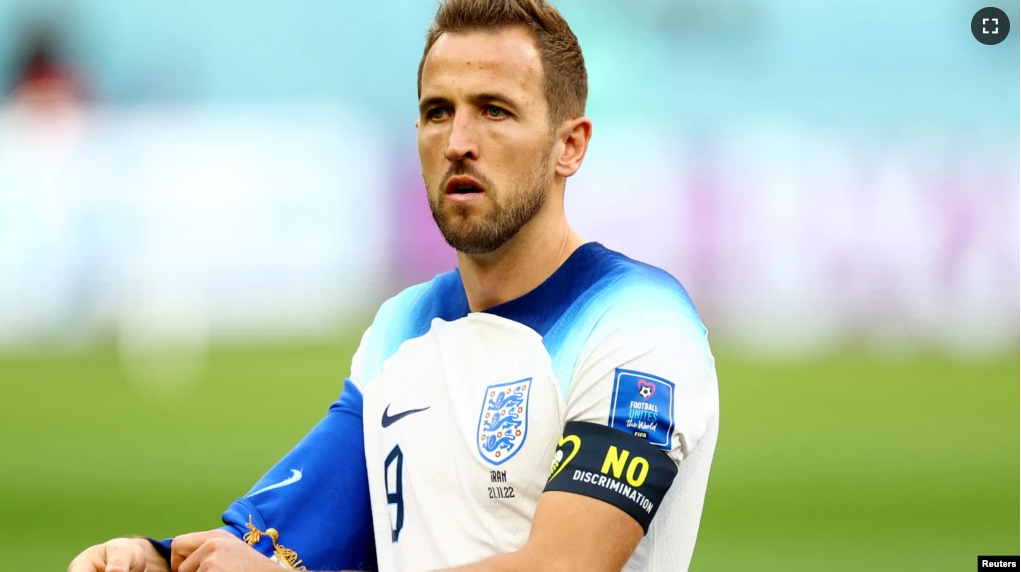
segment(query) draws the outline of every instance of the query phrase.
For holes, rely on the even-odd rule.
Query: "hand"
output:
[[[280,567],[272,561],[238,538],[223,530],[218,529],[209,531],[187,534],[176,537],[172,542],[171,567],[175,572],[280,572]]]
[[[99,545],[92,546],[81,553],[71,562],[68,568],[68,572],[169,572],[165,563],[148,540],[140,538],[118,538]]]

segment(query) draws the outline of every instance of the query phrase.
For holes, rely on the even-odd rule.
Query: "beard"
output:
[[[444,203],[443,182],[437,192],[429,193],[429,203],[433,218],[447,243],[457,251],[472,255],[487,254],[501,247],[518,233],[522,227],[534,218],[542,209],[547,199],[554,176],[547,170],[553,147],[551,140],[529,178],[507,194],[496,192],[494,185],[471,165],[463,161],[454,164],[443,179],[444,182],[457,175],[467,175],[477,180],[486,190],[492,206],[484,216],[473,212],[479,206],[456,203]],[[498,197],[505,197],[504,201],[498,201]]]

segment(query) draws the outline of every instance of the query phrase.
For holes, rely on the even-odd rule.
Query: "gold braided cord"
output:
[[[244,534],[243,539],[249,546],[253,546],[261,540],[263,533],[254,526],[251,514],[249,517],[247,525],[248,531]]]
[[[306,569],[303,565],[296,552],[283,546],[283,545],[274,544],[274,553],[278,561],[286,565],[290,569],[300,571],[305,571]]]
[[[278,543],[279,533],[275,528],[269,528],[265,531],[261,531],[253,524],[251,515],[249,515],[247,526],[248,530],[242,538],[249,546],[253,546],[259,542],[264,536],[269,537],[273,545],[274,555],[278,562],[289,569],[301,572],[305,572],[306,568],[302,565],[302,561],[296,552]]]

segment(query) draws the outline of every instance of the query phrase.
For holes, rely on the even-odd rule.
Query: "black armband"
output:
[[[568,422],[560,441],[545,491],[561,491],[574,493],[601,500],[619,508],[637,520],[645,533],[678,471],[677,465],[664,451],[633,435],[599,424],[584,422]]]

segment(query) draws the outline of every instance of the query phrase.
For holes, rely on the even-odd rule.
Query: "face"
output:
[[[554,165],[551,161],[554,139],[549,127],[540,54],[526,30],[514,28],[495,33],[444,34],[432,46],[422,70],[418,145],[423,175],[433,216],[446,241],[456,250],[469,254],[486,254],[502,246],[542,210],[554,181]]]

